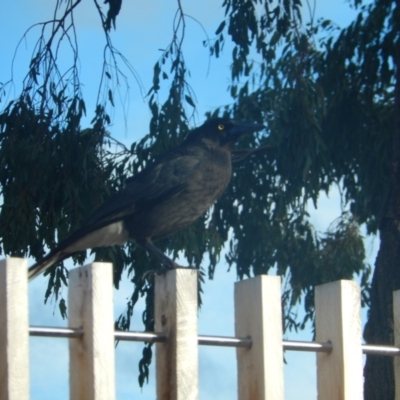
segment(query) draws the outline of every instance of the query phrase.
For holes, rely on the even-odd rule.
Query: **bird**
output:
[[[136,174],[126,179],[123,189],[104,202],[87,220],[81,227],[63,240],[47,255],[28,269],[28,279],[32,280],[54,264],[62,261],[75,253],[88,249],[106,246],[122,245],[131,240],[141,246],[156,257],[165,269],[175,268],[179,266],[155,246],[153,242],[171,235],[189,225],[206,212],[223,193],[231,180],[232,172],[232,156],[233,146],[243,134],[259,131],[265,128],[263,124],[242,122],[226,118],[213,118],[189,132],[183,142],[165,153]]]

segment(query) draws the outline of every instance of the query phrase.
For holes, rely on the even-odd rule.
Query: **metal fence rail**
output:
[[[36,326],[30,326],[28,335],[38,337],[76,338],[82,337],[84,333],[83,328],[67,328]],[[250,348],[252,344],[252,337],[243,338],[220,336],[198,335],[198,345],[226,347],[239,347]],[[165,342],[168,339],[165,333],[130,331],[115,331],[114,336],[115,340],[120,341],[129,341],[155,343]],[[331,353],[332,349],[332,344],[330,341],[326,342],[315,342],[282,340],[283,350],[288,351],[319,352]],[[373,345],[362,344],[362,353],[367,354],[396,357],[400,355],[400,348],[395,346]]]

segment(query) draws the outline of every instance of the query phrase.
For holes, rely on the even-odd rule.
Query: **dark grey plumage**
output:
[[[223,193],[231,178],[231,153],[233,145],[242,134],[262,130],[264,125],[241,123],[226,119],[217,118],[206,122],[200,127],[193,130],[181,144],[167,152],[146,168],[126,181],[125,188],[105,202],[86,222],[83,226],[63,241],[52,251],[29,269],[29,279],[32,279],[55,263],[63,260],[74,253],[90,248],[122,244],[129,240],[133,240],[151,252],[168,268],[174,267],[176,264],[155,247],[152,242],[170,235],[187,226],[201,216]]]

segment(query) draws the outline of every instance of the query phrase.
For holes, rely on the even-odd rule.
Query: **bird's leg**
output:
[[[150,241],[146,241],[144,242],[139,242],[139,244],[155,256],[161,263],[166,270],[174,269],[176,268],[180,268],[180,266],[168,257],[161,251]]]

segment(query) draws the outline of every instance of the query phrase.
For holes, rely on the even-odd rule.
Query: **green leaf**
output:
[[[189,95],[185,95],[185,99],[189,105],[190,105],[195,108],[196,107],[195,104],[192,99]]]
[[[113,95],[111,89],[109,89],[108,92],[108,96],[109,100],[112,105],[113,106],[114,106]]]
[[[223,30],[226,24],[226,23],[225,19],[224,22],[223,20],[217,29],[215,33],[215,35],[219,35]]]
[[[67,317],[67,308],[66,303],[64,299],[61,299],[59,302],[59,307],[60,313],[63,319],[66,319]]]

